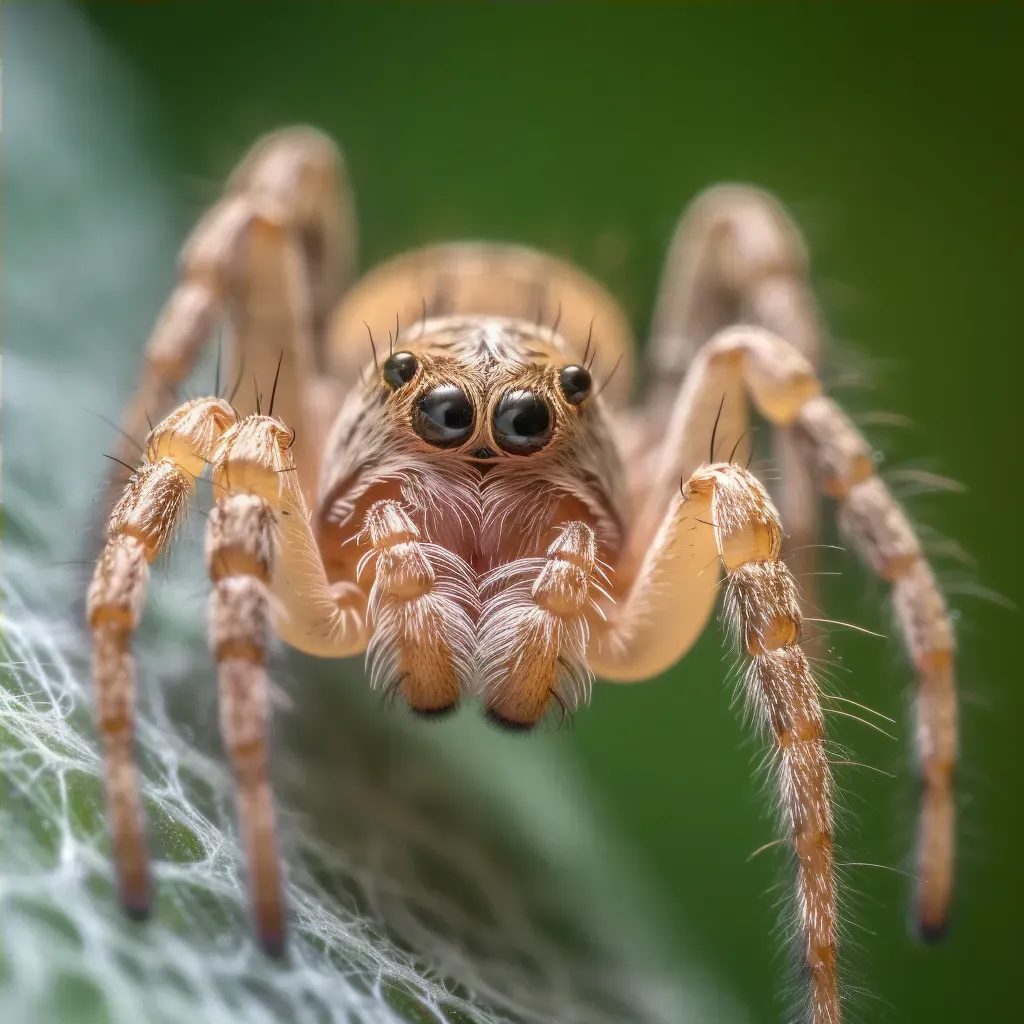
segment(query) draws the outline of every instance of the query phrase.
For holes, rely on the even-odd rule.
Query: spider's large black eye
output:
[[[565,399],[570,404],[579,406],[591,393],[593,381],[590,373],[585,367],[578,365],[570,365],[562,369],[559,376],[559,383]]]
[[[496,407],[493,420],[493,431],[496,442],[504,451],[514,454],[529,454],[542,448],[551,438],[551,412],[543,398],[529,390],[514,390],[504,395]]]
[[[441,385],[431,390],[418,401],[413,417],[413,426],[419,436],[432,445],[445,448],[459,446],[473,431],[473,407],[465,393],[455,385]]]
[[[396,390],[412,380],[415,376],[419,366],[418,361],[412,353],[406,352],[398,352],[389,356],[385,361],[382,367],[382,375],[385,382],[392,390]]]

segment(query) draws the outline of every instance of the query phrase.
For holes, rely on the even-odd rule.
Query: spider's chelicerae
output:
[[[877,475],[871,448],[815,377],[822,334],[800,235],[776,201],[751,188],[719,187],[701,195],[679,224],[669,255],[645,356],[645,390],[632,402],[633,344],[624,316],[602,288],[566,262],[522,248],[487,244],[443,245],[399,256],[354,284],[355,218],[343,162],[334,144],[311,129],[292,129],[264,138],[234,172],[225,195],[199,223],[183,253],[180,279],[149,342],[141,385],[125,419],[128,436],[144,433],[147,413],[164,417],[149,433],[144,460],[116,501],[88,596],[98,718],[121,899],[130,911],[144,915],[152,901],[143,822],[131,749],[135,682],[130,643],[142,609],[149,568],[186,514],[199,475],[209,466],[216,500],[206,528],[206,560],[212,581],[209,641],[217,663],[223,736],[234,770],[258,937],[269,952],[283,950],[286,918],[268,771],[266,650],[271,632],[301,651],[332,658],[366,653],[372,681],[425,717],[440,716],[474,693],[491,722],[518,731],[587,699],[592,677],[624,683],[652,678],[682,658],[704,629],[721,591],[728,623],[747,658],[746,697],[774,744],[784,821],[795,854],[797,914],[813,1024],[840,1021],[832,784],[819,691],[801,643],[800,577],[817,531],[818,491],[835,499],[844,536],[892,589],[896,617],[916,673],[916,745],[923,782],[915,914],[923,934],[940,933],[949,910],[954,847],[953,778],[956,756],[954,637],[946,605],[909,522]],[[217,322],[230,321],[232,372],[273,385],[264,395],[201,398],[168,408]],[[736,442],[745,432],[749,402],[773,428],[781,482],[778,508],[758,478],[730,457],[717,462],[714,436]],[[793,551],[790,566],[780,557],[785,534]]]

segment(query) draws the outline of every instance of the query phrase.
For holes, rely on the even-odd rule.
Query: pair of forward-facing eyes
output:
[[[544,395],[530,389],[511,389],[500,398],[492,414],[491,431],[495,442],[505,453],[518,455],[531,454],[543,448],[552,438],[554,416],[548,400]],[[427,443],[440,448],[459,448],[475,431],[475,409],[468,396],[455,384],[446,383],[434,387],[419,397],[414,406],[412,418],[413,429]],[[387,387],[395,392],[412,382],[419,371],[419,360],[410,352],[396,352],[382,364],[382,377]],[[591,374],[585,367],[574,364],[563,368],[559,375],[559,387],[566,402],[577,407],[590,395],[592,388]]]

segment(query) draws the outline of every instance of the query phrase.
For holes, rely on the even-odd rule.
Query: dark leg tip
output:
[[[260,947],[265,955],[272,960],[280,961],[284,959],[287,951],[287,943],[286,932],[281,931],[260,934],[258,939]]]
[[[505,717],[492,707],[486,707],[483,712],[485,720],[491,725],[504,732],[511,734],[525,734],[534,730],[538,724],[536,721],[530,722],[525,722]]]
[[[124,913],[132,921],[141,923],[149,920],[152,914],[152,900],[149,892],[123,895],[120,902]]]
[[[943,942],[947,936],[950,924],[946,918],[937,922],[919,921],[915,923],[915,930],[920,941],[929,945],[933,945]]]
[[[409,705],[410,712],[417,718],[429,721],[441,721],[453,715],[458,707],[458,701],[454,701],[448,705],[432,708],[422,708]]]

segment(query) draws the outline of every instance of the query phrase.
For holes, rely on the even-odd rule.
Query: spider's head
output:
[[[483,467],[505,459],[518,460],[556,452],[572,444],[595,388],[589,370],[536,338],[526,339],[511,325],[477,327],[474,338],[461,337],[456,325],[445,325],[422,345],[392,353],[381,363],[379,371],[385,402],[394,421],[407,427],[425,450],[448,450]],[[461,342],[453,345],[451,335]]]
[[[364,369],[364,386],[355,390],[336,422],[327,449],[323,484],[325,529],[338,524],[340,545],[374,500],[399,496],[422,516],[424,533],[434,542],[482,566],[503,563],[539,546],[556,516],[582,516],[595,523],[603,542],[618,544],[622,531],[622,472],[608,417],[589,369],[557,332],[535,323],[507,317],[447,316],[425,319],[405,332],[402,344]]]

